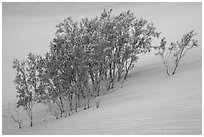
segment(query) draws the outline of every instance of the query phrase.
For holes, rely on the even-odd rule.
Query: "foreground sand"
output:
[[[201,54],[202,56],[201,47],[195,49],[183,59],[179,67],[176,75],[168,77],[165,75],[165,71],[161,63],[160,58],[153,55],[143,55],[135,67],[131,72],[128,79],[123,86],[123,88],[118,88],[114,91],[101,97],[101,105],[99,109],[94,106],[88,110],[79,112],[70,117],[35,124],[33,128],[25,127],[20,130],[16,129],[12,121],[4,122],[3,127],[3,134],[138,134],[202,134],[202,59]]]

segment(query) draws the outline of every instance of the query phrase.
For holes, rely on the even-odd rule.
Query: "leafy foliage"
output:
[[[142,18],[136,18],[133,13],[129,11],[120,13],[119,15],[112,15],[112,9],[108,10],[108,11],[104,9],[100,16],[91,19],[85,18],[78,22],[73,21],[71,17],[65,19],[56,26],[56,30],[55,37],[50,43],[49,51],[45,55],[45,57],[37,56],[33,54],[29,54],[26,61],[22,61],[14,60],[14,68],[17,72],[15,82],[18,95],[17,94],[18,100],[17,105],[18,107],[22,106],[26,111],[31,112],[34,102],[38,103],[42,102],[48,105],[49,111],[57,118],[66,112],[66,106],[69,106],[70,113],[75,108],[76,113],[80,105],[82,99],[87,101],[88,104],[84,103],[84,109],[89,108],[89,99],[93,96],[98,98],[102,93],[102,85],[107,80],[106,90],[113,89],[116,81],[125,80],[127,77],[130,69],[133,68],[138,59],[139,54],[150,52],[151,46],[151,42],[153,38],[158,38],[160,34],[156,29],[153,24]]]
[[[188,33],[184,35],[183,36],[180,42],[177,41],[176,43],[172,42],[170,46],[166,46],[166,42],[165,38],[162,39],[159,46],[154,48],[158,51],[157,52],[156,55],[160,55],[162,58],[164,66],[165,64],[167,74],[170,75],[168,63],[168,60],[171,55],[173,55],[174,59],[174,61],[175,65],[172,73],[170,74],[174,75],[180,62],[180,61],[186,54],[189,50],[195,47],[197,47],[199,46],[198,41],[194,39],[194,36],[197,34],[193,31],[195,30],[193,30]]]
[[[40,69],[41,69],[38,65],[38,61],[40,57],[41,56],[37,56],[31,53],[29,53],[26,61],[21,61],[21,62],[16,59],[14,60],[13,64],[13,68],[16,69],[17,74],[15,79],[14,82],[16,86],[17,92],[17,98],[19,99],[17,103],[17,107],[23,107],[25,111],[26,110],[31,121],[30,127],[31,125],[32,127],[32,111],[33,105],[37,100],[37,95],[42,93],[41,92],[43,91],[41,83],[38,76],[40,73]]]

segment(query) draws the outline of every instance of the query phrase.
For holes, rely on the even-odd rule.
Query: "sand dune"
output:
[[[113,92],[106,94],[101,97],[101,105],[99,109],[94,106],[88,110],[76,113],[69,117],[42,123],[36,122],[33,128],[28,127],[18,130],[12,122],[7,120],[3,119],[3,134],[138,134],[202,134],[202,74],[202,60],[201,56],[202,54],[201,47],[193,50],[190,55],[187,55],[182,61],[179,67],[176,75],[167,77],[164,70],[159,57],[150,54],[141,56],[139,61],[131,72],[128,79],[122,88],[116,88]],[[39,120],[43,116],[45,112],[38,113],[41,109],[36,107],[35,114],[35,118]]]

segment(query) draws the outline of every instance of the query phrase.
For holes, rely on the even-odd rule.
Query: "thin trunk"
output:
[[[127,60],[125,63],[125,75],[123,81],[126,79],[128,71],[127,73]]]
[[[176,64],[174,70],[173,69],[172,75],[174,75],[179,64],[179,62],[176,62]]]
[[[76,101],[75,112],[77,112],[77,103]]]
[[[126,79],[129,72],[130,68],[132,64],[132,59],[129,65],[126,69],[126,74],[125,72],[124,81]]]
[[[85,111],[86,109],[86,100],[85,98],[84,109]]]
[[[18,128],[22,129],[21,128],[21,119],[18,123]]]
[[[89,96],[88,94],[85,98],[84,110],[88,109],[89,107]]]
[[[164,65],[165,66],[167,75],[170,75],[168,65],[165,59],[163,58],[162,57]]]
[[[100,93],[100,85],[98,84],[97,88],[98,86],[97,92],[98,97]]]
[[[180,61],[182,57],[183,50],[182,48],[181,54],[180,52],[179,56],[177,56],[175,63],[176,64],[172,73],[172,75],[174,75],[176,71]]]
[[[166,67],[166,74],[169,75],[170,75],[168,67]]]
[[[127,69],[124,77],[124,80],[126,80],[128,73],[129,69],[128,71]]]
[[[116,62],[113,62],[113,80],[115,76],[115,74]]]
[[[62,97],[61,96],[59,97],[61,106],[60,108],[61,118],[62,116],[64,111],[63,100],[62,102]]]
[[[118,77],[117,81],[120,81],[121,78],[122,68],[119,64],[118,71]]]
[[[78,101],[77,97],[79,96],[77,94],[76,99],[75,108],[75,112],[77,112],[78,102],[76,101]]]
[[[174,69],[172,73],[172,75],[174,75],[176,71],[178,66],[183,54],[184,50],[184,49],[186,46],[187,45],[183,46],[183,49],[182,47],[181,51],[177,57],[175,62],[176,64]]]
[[[107,70],[105,70],[104,75],[104,76],[107,81]]]
[[[33,120],[32,122],[33,119],[31,109],[30,112],[30,120],[31,124],[30,122],[30,127],[34,126],[33,125]]]
[[[80,95],[78,93],[78,107],[80,107]]]
[[[62,98],[61,96],[59,97],[62,109],[64,109]]]
[[[109,81],[108,90],[111,89],[111,83],[113,78],[112,77],[112,64],[110,62],[109,69],[109,78],[110,76]]]
[[[90,98],[93,96],[90,92],[89,90],[88,99],[88,108],[90,108]]]
[[[90,100],[88,96],[88,108],[90,108],[89,103]]]
[[[69,111],[68,109],[69,113],[69,117],[71,115],[72,109],[72,96],[71,92],[68,96],[69,104]]]
[[[114,80],[112,78],[110,90],[111,89],[115,88],[114,87]]]
[[[115,62],[113,62],[113,65],[112,70],[113,70],[111,79],[110,84],[110,89],[113,89],[114,88],[114,84],[115,72]]]

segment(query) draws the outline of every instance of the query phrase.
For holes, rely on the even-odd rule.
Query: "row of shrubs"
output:
[[[159,38],[160,34],[157,30],[154,24],[142,18],[136,18],[133,13],[129,11],[120,13],[119,15],[112,15],[112,9],[108,10],[104,10],[100,15],[90,19],[86,18],[82,19],[79,21],[73,21],[71,17],[64,20],[57,25],[56,28],[55,38],[50,42],[49,51],[42,56],[31,53],[30,52],[25,60],[21,60],[15,59],[13,63],[13,67],[16,71],[16,76],[14,82],[16,87],[18,100],[17,107],[22,107],[27,113],[30,119],[30,126],[33,127],[33,116],[32,109],[35,104],[39,103],[43,103],[48,106],[48,112],[53,115],[57,119],[60,117],[71,115],[73,111],[77,112],[79,108],[83,106],[83,109],[88,109],[90,100],[96,98],[97,100],[97,109],[99,106],[99,98],[103,91],[108,91],[114,88],[116,82],[120,82],[123,83],[126,79],[130,70],[138,60],[139,55],[149,52],[153,49],[157,51],[156,55],[160,55],[166,69],[166,73],[170,75],[168,62],[168,58],[172,56],[175,57],[175,68],[171,74],[175,74],[176,70],[181,59],[189,49],[199,46],[198,45],[197,41],[193,39],[195,33],[192,31],[182,37],[181,42],[172,43],[168,47],[165,38],[163,38],[158,46],[154,47],[151,45],[152,39]],[[16,121],[21,125],[21,121],[17,119]]]

